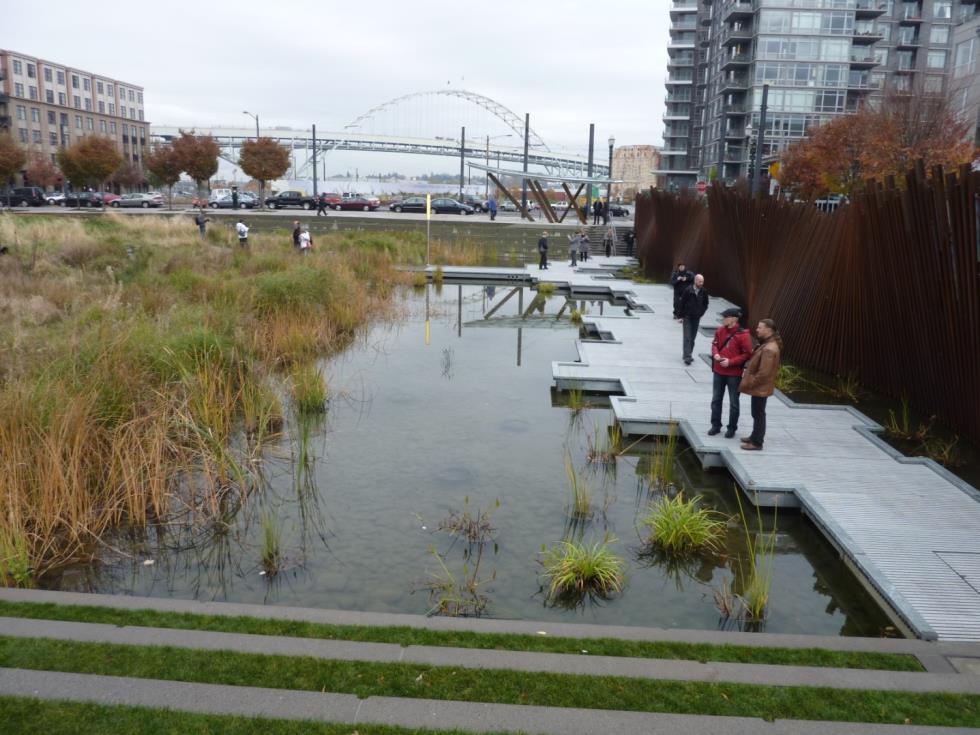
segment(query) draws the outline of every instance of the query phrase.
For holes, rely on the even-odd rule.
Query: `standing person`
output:
[[[198,214],[195,218],[195,223],[199,230],[200,236],[202,240],[206,240],[206,230],[207,224],[211,220],[205,216],[203,208],[200,208]]]
[[[616,232],[614,226],[609,226],[604,235],[603,241],[606,258],[611,257],[613,248],[616,240]]]
[[[327,199],[326,194],[321,192],[317,199],[317,216],[328,216],[328,212],[326,211],[327,203]]]
[[[580,231],[579,240],[579,260],[583,262],[588,261],[590,240],[586,231],[584,228]]]
[[[312,247],[312,238],[308,230],[304,228],[299,235],[299,250],[302,255],[307,255]]]
[[[490,220],[493,221],[495,220],[497,214],[498,204],[495,196],[491,196],[488,202],[488,209],[490,216]]]
[[[548,256],[548,235],[547,231],[544,231],[537,244],[539,253],[539,270],[548,269],[547,254]]]
[[[570,244],[569,246],[570,264],[571,267],[577,267],[577,260],[579,245],[579,235],[576,233],[568,236]]]
[[[687,288],[682,295],[679,308],[679,312],[683,320],[683,360],[686,365],[692,364],[693,360],[692,354],[700,320],[708,308],[708,296],[704,286],[704,277],[700,274],[696,274],[692,285]]]
[[[760,341],[746,366],[740,386],[740,392],[751,396],[751,413],[753,420],[753,429],[751,435],[742,438],[741,449],[749,451],[762,451],[766,429],[766,401],[774,392],[783,343],[772,319],[762,319],[756,327],[756,333]]]
[[[679,309],[681,297],[686,289],[693,284],[694,274],[687,270],[684,262],[678,262],[675,270],[671,276],[670,283],[674,290],[673,307],[673,318],[678,321],[682,321]]]
[[[248,244],[248,237],[249,227],[244,223],[242,219],[239,219],[236,224],[236,230],[239,240],[240,247],[245,248]]]
[[[292,233],[293,244],[296,249],[300,249],[300,238],[302,229],[298,220],[293,222],[294,227]]]
[[[608,225],[609,215],[609,200],[601,203],[602,205],[602,225]]]
[[[601,200],[597,199],[593,202],[593,225],[598,225],[602,214],[602,204]]]
[[[711,427],[707,433],[711,437],[721,432],[723,396],[727,389],[729,402],[729,418],[724,438],[733,438],[737,430],[740,413],[739,387],[744,366],[752,354],[751,338],[747,329],[742,328],[739,322],[741,311],[737,308],[729,308],[722,312],[722,325],[716,330],[711,347],[712,357],[713,387],[711,405]]]
[[[627,250],[627,256],[632,258],[634,249],[635,239],[635,234],[633,229],[630,229],[623,238],[625,242]]]

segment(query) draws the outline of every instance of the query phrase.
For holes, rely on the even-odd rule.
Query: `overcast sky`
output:
[[[604,150],[610,133],[619,144],[661,144],[669,0],[609,0],[605,2],[504,0],[460,3],[391,1],[281,0],[97,4],[44,0],[43,5],[4,1],[0,46],[145,87],[146,116],[153,124],[253,126],[242,110],[259,113],[263,127],[281,125],[338,130],[372,107],[402,95],[434,89],[460,88],[490,97],[520,115],[531,113],[531,126],[554,150],[585,151],[590,121],[596,124],[597,149]],[[359,153],[354,159],[365,170],[418,169],[406,157]],[[390,115],[376,124],[402,127],[405,135],[414,126]],[[452,171],[451,159],[440,159],[433,165]],[[458,109],[446,103],[442,114]]]

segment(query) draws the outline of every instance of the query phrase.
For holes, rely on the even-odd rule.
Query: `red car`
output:
[[[105,205],[111,205],[112,202],[117,200],[121,198],[121,196],[117,194],[109,192],[103,192],[102,195],[102,199]]]
[[[350,210],[373,211],[377,210],[380,206],[380,200],[374,197],[360,196],[344,198],[340,201],[333,204],[334,210]]]

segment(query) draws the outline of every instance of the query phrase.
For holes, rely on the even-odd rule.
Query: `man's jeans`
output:
[[[686,361],[692,359],[692,355],[695,341],[700,321],[700,317],[684,317],[683,324],[683,359]]]
[[[713,388],[711,406],[711,427],[721,429],[723,399],[726,388],[728,393],[729,405],[729,417],[727,429],[733,432],[737,429],[740,414],[739,393],[739,387],[741,380],[741,376],[729,376],[721,375],[715,372],[713,376]]]
[[[766,429],[766,409],[767,397],[761,397],[751,396],[751,412],[753,420],[753,429],[750,437],[750,441],[757,446],[763,446]]]

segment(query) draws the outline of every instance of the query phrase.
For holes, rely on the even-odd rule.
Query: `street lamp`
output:
[[[613,165],[613,156],[615,141],[615,137],[611,135],[608,139],[609,152],[608,171],[609,182],[607,185],[606,214],[607,218],[609,215],[609,206],[611,202],[611,185]]]
[[[257,141],[260,135],[259,126],[259,117],[257,114],[253,114],[247,111],[243,111],[242,113],[254,118],[256,127],[256,139]]]
[[[490,152],[489,147],[491,139],[495,140],[501,138],[513,137],[513,134],[508,133],[493,136],[487,135],[486,138],[486,165],[489,169],[489,154]],[[489,200],[489,172],[485,172],[485,199]],[[498,153],[498,169],[499,167],[499,151]]]

